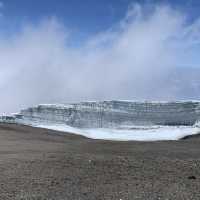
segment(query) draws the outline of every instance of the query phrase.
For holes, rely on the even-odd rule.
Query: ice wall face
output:
[[[121,101],[103,101],[101,102],[86,102],[74,104],[50,105],[41,105],[23,110],[22,109],[21,113],[15,116],[16,121],[29,123],[27,122],[54,123],[66,124],[70,126],[76,127],[87,128],[116,128],[125,126],[146,125],[192,125],[200,120],[200,102],[189,101],[181,102],[143,102]]]

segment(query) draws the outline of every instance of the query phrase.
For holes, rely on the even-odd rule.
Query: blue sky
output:
[[[136,0],[138,1],[132,0],[41,0],[2,0],[3,7],[2,5],[1,11],[3,16],[2,24],[5,32],[12,32],[18,29],[22,24],[27,22],[36,23],[42,19],[47,17],[56,16],[66,27],[70,27],[70,29],[82,39],[83,39],[89,35],[107,29],[120,20],[125,14],[130,4],[136,2],[143,4],[153,3],[158,4],[168,4],[171,6],[180,10],[184,10],[189,15],[191,19],[198,17],[200,9],[200,0]]]

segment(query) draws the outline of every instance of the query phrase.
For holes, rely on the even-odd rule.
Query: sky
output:
[[[138,3],[142,5],[146,4],[154,4],[158,5],[161,4],[170,5],[172,8],[181,10],[185,12],[189,13],[189,18],[193,19],[199,16],[200,1],[196,0],[129,0],[63,0],[42,0],[44,1],[36,0],[1,0],[1,8],[2,22],[6,28],[4,32],[11,32],[19,30],[25,23],[36,23],[36,24],[45,18],[55,16],[67,27],[70,27],[70,30],[76,35],[78,40],[84,40],[92,34],[109,29],[112,25],[117,23],[123,18],[127,11],[130,5],[134,3]]]
[[[1,98],[0,113],[8,113],[17,112],[21,109],[41,103],[60,103],[93,100],[123,99],[136,100],[177,100],[200,99],[200,83],[198,76],[200,72],[200,62],[199,58],[200,46],[200,1],[196,0],[113,0],[53,0],[49,1],[29,0],[0,0],[0,84]]]

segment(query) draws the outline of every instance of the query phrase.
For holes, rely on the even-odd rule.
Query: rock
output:
[[[188,179],[193,180],[197,179],[196,178],[196,177],[192,175],[193,176],[189,176]]]

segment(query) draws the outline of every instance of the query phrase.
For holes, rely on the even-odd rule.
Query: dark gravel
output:
[[[0,199],[15,199],[42,200],[46,199],[51,200],[131,200],[139,199],[144,200],[170,200],[178,199],[183,200],[200,200],[200,136],[186,138],[180,141],[150,142],[117,142],[94,140],[88,139],[80,136],[42,129],[12,124],[0,124]]]

